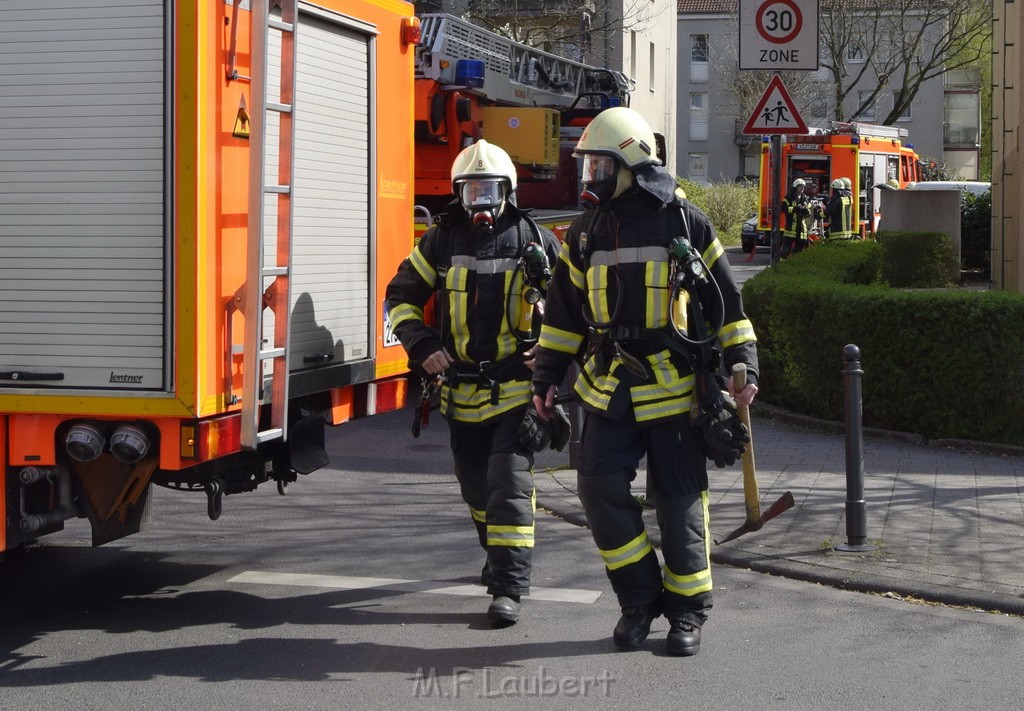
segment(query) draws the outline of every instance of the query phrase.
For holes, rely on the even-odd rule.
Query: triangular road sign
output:
[[[774,75],[741,133],[758,135],[775,134],[806,134],[808,129],[806,125],[796,109],[794,104],[779,75]]]

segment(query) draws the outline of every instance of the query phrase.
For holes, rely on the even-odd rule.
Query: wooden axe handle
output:
[[[746,426],[750,441],[746,443],[742,457],[744,496],[746,512],[746,523],[753,525],[759,524],[761,516],[760,511],[759,496],[754,457],[752,432],[749,415],[749,409],[747,405],[737,404],[738,414],[742,423]],[[742,363],[737,363],[732,368],[734,391],[738,393],[746,386],[746,366]]]

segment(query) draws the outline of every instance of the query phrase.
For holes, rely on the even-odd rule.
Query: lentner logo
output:
[[[117,374],[112,371],[110,374],[110,383],[118,383],[141,384],[144,376],[140,375],[121,374]]]

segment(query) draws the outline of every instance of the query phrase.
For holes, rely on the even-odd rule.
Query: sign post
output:
[[[739,69],[744,70],[765,70],[772,71],[795,70],[815,70],[819,69],[818,46],[818,0],[739,0]]]

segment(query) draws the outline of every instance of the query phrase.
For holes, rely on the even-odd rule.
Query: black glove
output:
[[[524,448],[533,452],[539,452],[546,448],[552,441],[552,424],[542,419],[533,405],[531,403],[527,408],[523,419],[518,428],[518,434],[519,442]]]
[[[554,415],[549,423],[551,430],[551,448],[557,451],[562,451],[570,438],[571,431],[569,419],[561,406],[556,405],[554,409]]]
[[[741,457],[745,449],[744,445],[751,440],[746,427],[739,418],[734,408],[728,402],[725,407],[707,415],[698,423],[701,428],[705,444],[705,455],[720,468],[734,464],[737,458]]]

